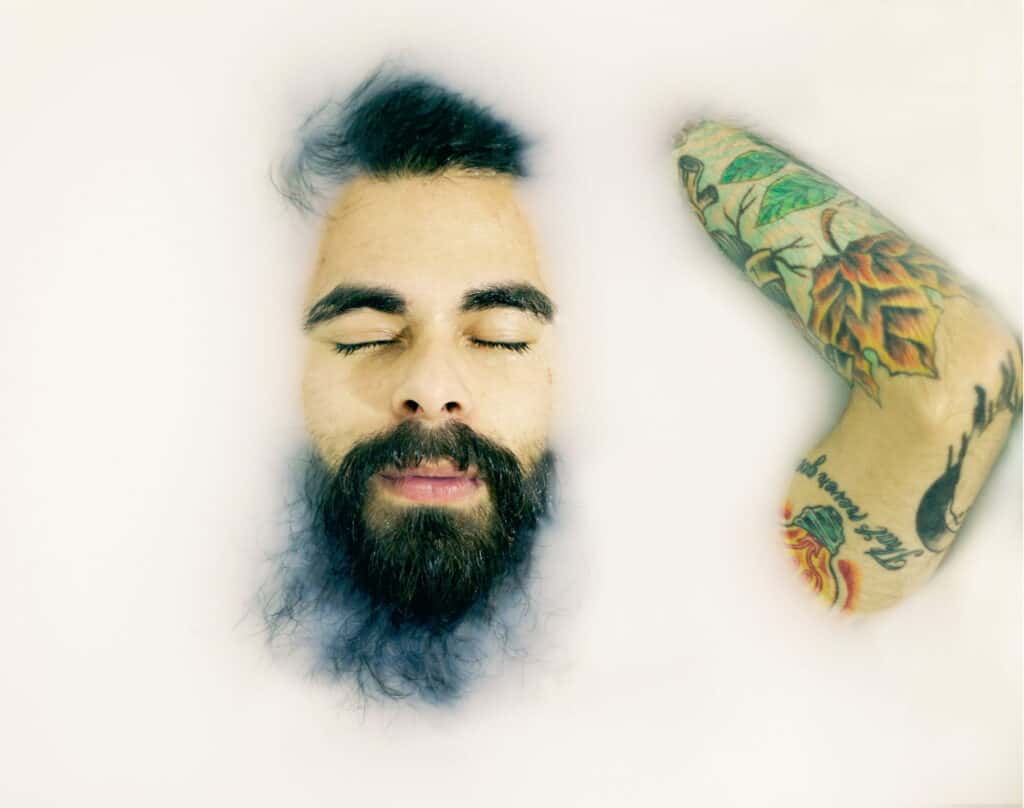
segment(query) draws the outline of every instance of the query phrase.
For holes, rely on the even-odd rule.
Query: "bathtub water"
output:
[[[1021,800],[1021,457],[1019,425],[946,565],[925,589],[890,612],[848,623],[827,616],[794,583],[775,530],[781,498],[801,453],[833,424],[846,388],[718,254],[679,197],[670,157],[672,134],[685,119],[720,116],[750,124],[849,186],[977,283],[1019,333],[1021,317],[1020,7],[993,2],[982,16],[965,4],[880,3],[664,4],[446,3],[224,5],[215,11],[99,4],[86,10],[20,10],[4,76],[7,251],[3,321],[4,565],[0,566],[0,600],[7,622],[1,701],[0,794],[5,805],[318,805],[365,801],[375,805],[1000,805]],[[520,123],[535,137],[535,172],[525,189],[560,306],[561,400],[556,436],[565,471],[561,520],[544,536],[528,655],[501,660],[456,709],[357,704],[344,687],[308,678],[296,658],[268,654],[250,606],[268,555],[283,544],[287,465],[304,440],[297,395],[302,341],[296,323],[317,231],[276,196],[267,176],[301,118],[330,93],[343,94],[385,55],[435,74]]]

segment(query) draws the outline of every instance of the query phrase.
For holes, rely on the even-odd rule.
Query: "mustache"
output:
[[[355,444],[342,461],[337,471],[339,486],[349,492],[363,490],[371,477],[389,468],[403,469],[440,461],[451,461],[461,473],[474,466],[481,479],[494,491],[499,491],[521,480],[524,473],[522,465],[512,451],[481,435],[462,422],[449,422],[442,426],[429,428],[416,421],[405,421],[391,430],[368,437]]]

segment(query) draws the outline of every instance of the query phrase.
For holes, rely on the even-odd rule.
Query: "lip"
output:
[[[482,482],[474,468],[461,471],[450,461],[439,461],[399,470],[389,470],[381,472],[378,476],[384,488],[400,498],[414,502],[440,504],[447,503],[456,503],[471,497],[481,488]]]

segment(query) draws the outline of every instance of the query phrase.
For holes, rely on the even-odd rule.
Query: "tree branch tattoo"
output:
[[[965,294],[949,269],[934,255],[917,245],[840,186],[783,151],[745,133],[739,133],[746,142],[757,142],[762,148],[744,151],[725,165],[717,184],[751,183],[781,174],[764,186],[750,184],[733,212],[729,212],[715,183],[703,182],[707,169],[703,160],[684,152],[676,162],[692,208],[715,243],[766,295],[789,312],[799,314],[799,321],[837,372],[880,402],[876,373],[879,368],[891,374],[916,374],[937,378],[934,338],[942,298]],[[780,240],[778,236],[786,233],[787,217],[834,201],[835,205],[820,211],[818,245],[813,245],[802,233]],[[883,231],[850,240],[841,248],[834,226],[844,208],[857,214],[847,225],[861,226],[865,218]],[[810,269],[789,259],[787,253],[814,247],[820,252],[820,260]],[[753,236],[742,234],[743,215],[757,205]],[[729,226],[715,226],[715,218]]]
[[[962,434],[957,454],[954,462],[954,446],[949,445],[945,471],[927,489],[921,500],[916,513],[916,531],[925,548],[933,552],[940,552],[948,547],[961,527],[968,506],[957,508],[956,503],[956,494],[967,452],[972,440],[983,433],[989,427],[1000,412],[1015,414],[1020,410],[1022,401],[1020,382],[1012,355],[999,365],[1002,379],[1000,389],[994,400],[989,400],[985,389],[978,384],[974,388],[976,399],[970,431]]]

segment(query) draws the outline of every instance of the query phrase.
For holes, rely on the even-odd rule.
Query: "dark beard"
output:
[[[525,583],[538,526],[548,511],[554,462],[550,452],[544,452],[527,473],[512,453],[457,422],[430,431],[409,420],[392,431],[357,443],[334,471],[314,454],[308,460],[298,502],[293,507],[291,541],[281,560],[277,579],[263,606],[272,637],[287,628],[301,628],[312,633],[323,668],[334,675],[352,677],[365,695],[399,698],[415,695],[432,702],[448,701],[459,695],[486,655],[487,642],[507,635],[509,628],[502,620],[512,604],[527,602]],[[488,491],[487,505],[472,509],[388,505],[372,495],[371,480],[383,468],[404,468],[447,459],[463,470],[475,466]]]

